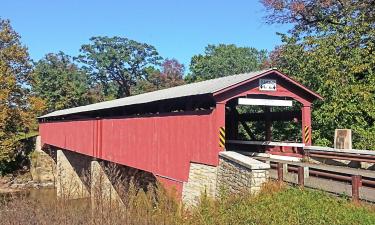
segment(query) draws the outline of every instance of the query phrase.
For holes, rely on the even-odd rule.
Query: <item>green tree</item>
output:
[[[31,69],[32,67],[26,47],[22,46],[19,35],[12,28],[9,21],[0,19],[0,174],[4,170],[6,165],[13,160],[17,152],[20,148],[21,144],[17,139],[17,135],[21,132],[36,129],[36,124],[35,117],[43,105],[42,101],[31,93],[30,86],[32,82]]]
[[[255,71],[261,69],[263,64],[267,57],[266,51],[248,47],[238,47],[233,44],[228,45],[222,44],[217,45],[208,45],[205,49],[204,55],[201,54],[193,56],[191,60],[190,67],[191,74],[186,77],[187,82],[192,82],[209,79],[231,75],[248,72]]]
[[[49,53],[35,64],[34,75],[35,82],[33,86],[34,91],[46,102],[47,109],[49,112],[62,109],[84,105],[90,103],[89,86],[88,75],[81,69],[77,65],[73,63],[71,57],[62,52],[56,53],[58,54]]]
[[[332,145],[334,129],[339,128],[351,128],[353,132],[353,144],[355,148],[375,149],[375,55],[374,51],[375,43],[375,26],[373,1],[356,1],[352,0],[336,1],[289,1],[273,0],[263,1],[270,13],[269,22],[293,23],[294,26],[289,35],[281,35],[283,44],[273,51],[270,56],[272,64],[319,93],[325,98],[324,102],[315,102],[313,113],[313,136],[316,144],[323,145]]]
[[[147,75],[147,69],[151,66],[155,66],[159,65],[161,58],[156,50],[153,46],[143,43],[136,42],[136,41],[121,37],[93,37],[89,40],[93,43],[87,44],[82,46],[80,52],[79,61],[84,64],[84,68],[90,73],[92,79],[103,91],[104,98],[123,97],[130,96],[132,87],[136,86],[140,80],[146,79]]]

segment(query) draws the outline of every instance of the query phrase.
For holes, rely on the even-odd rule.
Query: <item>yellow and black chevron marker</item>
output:
[[[225,145],[225,127],[220,127],[219,132],[219,145],[220,147],[224,147]]]
[[[304,143],[308,143],[310,141],[310,137],[309,126],[305,126],[304,129]]]

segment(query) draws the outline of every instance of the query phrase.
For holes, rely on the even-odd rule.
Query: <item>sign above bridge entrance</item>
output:
[[[238,104],[241,105],[252,105],[271,106],[292,106],[292,100],[288,100],[270,99],[264,99],[246,98],[239,98],[238,100]]]
[[[276,80],[272,79],[259,79],[259,90],[264,91],[276,91]]]

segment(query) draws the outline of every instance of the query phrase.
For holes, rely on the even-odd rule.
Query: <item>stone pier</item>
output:
[[[107,175],[101,164],[97,161],[91,161],[91,196],[92,206],[101,207],[110,205],[111,206],[116,205],[114,206],[124,205],[122,200],[114,186],[112,182]]]
[[[68,159],[63,150],[57,150],[57,174],[56,185],[57,197],[61,199],[73,199],[86,198],[90,197],[90,193],[88,188],[81,178],[78,173],[73,166],[71,161]],[[69,151],[65,153],[70,154]]]

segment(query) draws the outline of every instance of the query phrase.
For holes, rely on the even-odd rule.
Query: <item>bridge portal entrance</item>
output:
[[[294,155],[298,156],[302,154],[302,148],[310,142],[309,136],[303,136],[303,129],[301,104],[297,101],[287,98],[268,98],[264,96],[250,96],[245,98],[242,97],[233,99],[227,103],[226,110],[226,146],[227,150],[235,150],[255,152],[266,152],[275,154],[290,155]]]
[[[303,147],[312,144],[311,111],[312,103],[316,98],[305,88],[289,78],[278,73],[274,73],[267,76],[254,80],[250,83],[238,88],[243,90],[232,90],[236,95],[229,96],[225,102],[225,149],[235,151],[258,152],[262,152],[280,155],[302,157],[303,153]]]

